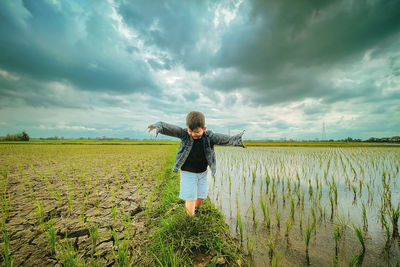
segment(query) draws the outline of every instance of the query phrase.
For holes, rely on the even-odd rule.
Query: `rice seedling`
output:
[[[331,187],[334,194],[335,205],[337,206],[338,197],[338,193],[336,183],[334,178],[332,175],[332,187]]]
[[[311,226],[308,220],[305,231],[305,238],[306,250],[306,254],[308,254],[308,250],[309,244],[310,239],[313,228],[312,224]]]
[[[353,204],[356,203],[357,199],[357,189],[356,185],[352,184],[351,186],[353,191],[354,196],[353,200]]]
[[[241,242],[243,242],[243,226],[242,222],[239,207],[237,210],[237,225],[239,229],[240,237]]]
[[[117,208],[114,206],[112,206],[111,211],[113,222],[113,226],[115,226],[116,219],[117,213]]]
[[[247,240],[247,250],[249,255],[252,256],[253,254],[254,247],[255,245],[255,241],[252,237],[248,237]]]
[[[313,221],[313,225],[316,225],[316,217],[315,210],[313,206],[312,205],[310,209]]]
[[[47,237],[50,248],[50,252],[53,256],[55,254],[56,238],[56,232],[53,225],[52,220],[50,220],[46,223],[47,233]]]
[[[253,200],[251,204],[252,210],[252,215],[254,224],[256,221],[255,216],[256,218],[256,211],[255,206]]]
[[[285,236],[288,237],[293,225],[293,220],[292,222],[291,217],[289,217],[286,222],[286,229]]]
[[[305,192],[302,188],[301,193],[301,205],[303,211],[304,209],[304,198]]]
[[[290,215],[293,222],[295,218],[295,209],[294,200],[295,199],[291,198],[290,207]]]
[[[255,186],[251,186],[251,195],[250,193],[251,198],[250,198],[252,202],[254,198],[254,190]]]
[[[364,202],[362,202],[362,213],[363,227],[364,231],[367,231],[368,229],[368,222],[367,218],[366,209]]]
[[[373,193],[371,188],[369,184],[367,183],[368,199],[367,203],[370,205],[373,203]]]
[[[279,227],[280,229],[281,214],[281,213],[276,210],[275,215],[278,229]]]
[[[386,231],[383,232],[385,232],[386,242],[385,247],[388,248],[391,240],[391,235],[390,228],[386,220],[385,215],[384,213],[381,213],[380,218],[382,228]]]
[[[363,180],[364,179],[360,179],[359,182],[359,194],[360,198],[362,195],[363,183],[364,185]]]
[[[10,238],[9,231],[4,227],[6,226],[2,226],[2,230],[3,246],[3,254],[1,255],[3,259],[3,262],[4,266],[8,267],[12,267],[14,262],[15,257],[14,256],[10,256]]]
[[[320,215],[320,221],[322,221],[323,212],[320,200],[318,199],[317,203],[317,207]]]
[[[271,190],[272,196],[272,201],[274,201],[276,197],[276,192],[275,183],[275,179],[273,179],[272,182]]]
[[[355,225],[353,225],[353,227],[355,234],[359,241],[362,247],[362,255],[365,251],[365,239],[360,228]]]
[[[272,231],[271,230],[268,241],[269,251],[269,256],[271,259],[274,253],[275,245],[274,240],[272,235]]]
[[[326,210],[327,206],[325,203],[323,210],[323,215],[324,221],[326,221],[326,217],[327,211]]]
[[[36,210],[36,215],[37,221],[39,226],[42,225],[42,224],[44,220],[44,209],[42,203],[39,201],[35,201],[36,208],[35,212]]]
[[[89,233],[92,243],[92,248],[91,253],[94,255],[96,251],[96,247],[98,236],[98,232],[99,228],[98,225],[93,225],[91,224],[89,228]]]
[[[300,210],[299,223],[300,230],[302,230],[303,217],[304,211],[302,210]]]
[[[278,267],[279,265],[279,261],[280,253],[279,252],[275,253],[275,254],[271,262],[271,267]]]
[[[335,256],[337,260],[338,254],[338,246],[341,235],[341,231],[340,226],[336,225],[334,229],[334,234],[333,232],[335,243]]]
[[[264,216],[266,223],[267,228],[270,228],[271,224],[271,219],[269,210],[269,206],[267,204],[266,209],[266,214]]]
[[[71,195],[67,195],[67,199],[68,211],[70,215],[72,214],[73,210],[73,196]]]
[[[115,242],[115,244],[117,251],[117,255],[116,255],[113,249],[112,252],[112,253],[117,265],[120,267],[130,266],[129,265],[129,246],[127,241],[126,238],[123,239],[121,243],[120,243],[117,235],[114,229],[113,228],[112,233],[113,237]]]
[[[349,267],[357,266],[355,265],[358,263],[360,255],[358,253],[354,255],[353,256],[350,261],[349,263]]]
[[[400,203],[399,203],[396,209],[392,206],[390,207],[389,211],[390,219],[392,223],[392,227],[393,231],[392,234],[393,238],[399,237],[398,226],[398,222],[400,214]]]
[[[297,206],[299,206],[301,202],[301,193],[299,189],[299,188],[296,187],[295,192],[295,194],[297,198]]]
[[[330,216],[331,221],[333,220],[334,212],[334,207],[333,198],[331,193],[329,193],[329,199],[331,207],[331,218]]]
[[[86,221],[86,218],[85,214],[86,206],[85,202],[82,202],[81,206],[80,215],[82,222],[83,223],[87,222]]]
[[[67,266],[69,267],[83,265],[84,267],[84,261],[83,261],[81,256],[79,253],[79,249],[75,249],[74,244],[73,246],[73,241],[68,239],[69,238],[65,238],[63,243],[60,243],[60,249],[56,250],[61,252],[56,254],[56,255],[59,260],[63,266]]]
[[[265,223],[266,222],[268,221],[269,213],[268,211],[267,213],[268,206],[267,208],[267,204],[262,200],[264,199],[260,198],[260,203],[264,218]]]

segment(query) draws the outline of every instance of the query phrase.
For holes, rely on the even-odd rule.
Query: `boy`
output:
[[[206,129],[205,124],[205,117],[201,112],[193,111],[186,116],[186,125],[188,128],[183,129],[180,127],[163,122],[158,122],[148,126],[150,132],[156,128],[156,138],[159,133],[170,136],[180,138],[182,141],[175,159],[173,171],[177,173],[181,168],[180,191],[179,197],[185,201],[186,212],[190,216],[194,216],[195,208],[199,208],[203,201],[207,196],[208,191],[207,176],[207,166],[209,165],[214,177],[216,170],[216,165],[214,149],[214,145],[228,145],[245,147],[242,143],[242,136],[244,131],[239,134],[234,136],[230,136],[222,134],[218,134]]]

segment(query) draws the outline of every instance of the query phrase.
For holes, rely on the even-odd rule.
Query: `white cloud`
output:
[[[54,125],[42,125],[42,124],[37,127],[31,127],[34,129],[36,128],[42,130],[57,130],[76,131],[96,131],[96,128],[89,128],[84,126],[76,125],[68,125],[61,123],[62,124]]]
[[[20,79],[19,75],[18,75],[15,73],[10,72],[0,68],[0,76],[3,78],[14,81],[18,81]]]

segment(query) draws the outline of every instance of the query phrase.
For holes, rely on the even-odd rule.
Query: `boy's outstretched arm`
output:
[[[154,129],[156,129],[156,138],[159,133],[173,137],[176,137],[182,139],[183,135],[184,137],[185,130],[181,128],[181,127],[166,123],[166,122],[159,121],[159,122],[152,124],[148,126],[148,132],[150,132]]]
[[[239,146],[245,148],[245,147],[242,142],[242,137],[244,133],[245,130],[242,131],[242,132],[236,135],[232,136],[226,135],[224,134],[214,133],[211,131],[209,131],[209,135],[212,142],[217,145],[224,145]]]

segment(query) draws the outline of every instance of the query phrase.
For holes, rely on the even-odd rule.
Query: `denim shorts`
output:
[[[195,173],[181,170],[180,187],[180,191],[179,198],[186,200],[196,200],[199,198],[206,199],[208,191],[207,174],[207,170],[201,173]]]

